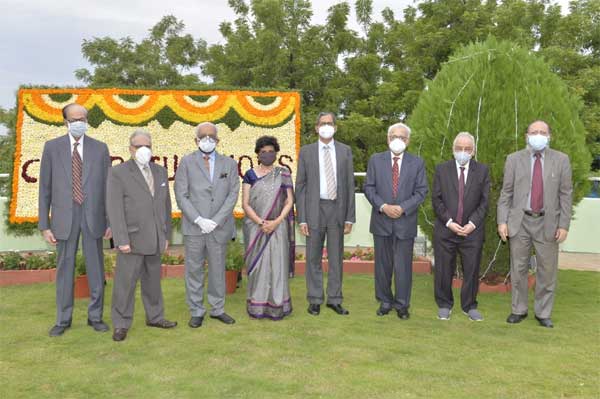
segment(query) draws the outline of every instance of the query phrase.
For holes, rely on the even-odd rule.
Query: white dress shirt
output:
[[[329,147],[329,150],[331,157],[333,172],[335,178],[336,190],[337,192],[337,180],[336,153],[335,149],[334,140],[332,139],[328,144],[324,144],[320,139],[318,142],[318,154],[319,164],[320,186],[320,199],[329,199],[327,187],[327,184],[325,168],[325,161],[324,157],[325,147]]]
[[[77,150],[83,162],[83,147],[85,134],[78,139],[79,145],[77,146]],[[74,148],[74,144],[76,141],[71,134],[68,134],[70,141],[70,150],[71,156]]]
[[[459,163],[458,161],[455,161],[456,170],[457,174],[457,181],[459,181],[460,177],[461,170],[459,168],[464,167],[464,173],[463,171],[464,177],[464,182],[466,187],[469,168],[470,162],[467,162],[464,166]],[[446,223],[446,227],[447,227],[454,221],[451,217]],[[472,225],[476,228],[475,224],[471,221],[467,222]],[[464,196],[464,191],[463,194]]]

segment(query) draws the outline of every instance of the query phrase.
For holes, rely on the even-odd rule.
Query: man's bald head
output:
[[[62,108],[62,112],[63,118],[65,122],[70,121],[68,122],[79,121],[87,121],[87,117],[88,113],[87,109],[81,105],[76,103],[71,103],[73,104],[69,104]]]

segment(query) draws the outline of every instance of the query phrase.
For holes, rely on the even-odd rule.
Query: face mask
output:
[[[83,136],[86,132],[88,128],[88,126],[86,122],[82,121],[75,121],[73,122],[67,122],[68,132],[76,139],[78,139]]]
[[[200,150],[204,153],[208,154],[213,152],[216,146],[216,142],[213,138],[209,137],[205,137],[199,141],[198,145]]]
[[[456,151],[453,153],[456,161],[462,166],[466,165],[470,160],[472,156],[470,153],[463,151]]]
[[[269,151],[269,152],[260,153],[258,157],[260,161],[261,164],[266,166],[270,166],[274,163],[277,154],[274,152]]]
[[[333,126],[329,125],[324,125],[319,127],[319,136],[324,139],[331,139],[333,136],[335,132],[335,128]]]
[[[539,134],[536,134],[532,135],[528,135],[527,138],[529,144],[532,149],[537,152],[543,150],[548,144],[549,140],[548,136],[543,135]]]
[[[152,155],[152,150],[147,147],[141,147],[136,150],[135,157],[137,161],[138,162],[143,165],[148,165],[151,159]]]
[[[391,140],[389,144],[389,147],[391,151],[395,154],[399,154],[403,153],[406,148],[406,145],[404,141],[400,139],[396,138],[392,140]]]

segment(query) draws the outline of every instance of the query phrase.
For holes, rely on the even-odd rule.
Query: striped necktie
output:
[[[73,145],[72,160],[72,192],[73,200],[80,205],[83,203],[84,197],[82,187],[82,171],[83,167],[82,163],[82,159],[77,149],[79,142],[75,142]]]
[[[325,171],[327,190],[328,199],[333,200],[337,199],[337,193],[336,182],[331,155],[330,147],[328,145],[324,147],[324,155]]]

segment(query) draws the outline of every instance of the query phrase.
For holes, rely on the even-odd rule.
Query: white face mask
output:
[[[213,152],[216,146],[216,140],[215,140],[211,137],[207,137],[202,138],[198,143],[198,146],[200,150],[201,151],[208,154]]]
[[[149,148],[144,146],[137,149],[135,154],[135,158],[140,164],[144,165],[148,165],[152,157],[152,152]]]
[[[334,136],[335,130],[334,126],[328,125],[324,125],[319,127],[319,136],[324,139],[326,140],[330,139]]]
[[[470,153],[463,151],[456,151],[453,153],[456,161],[462,166],[466,165],[471,159],[472,155]]]
[[[406,148],[406,145],[404,141],[398,138],[395,138],[389,142],[389,147],[392,152],[397,155],[403,153]]]
[[[535,134],[533,135],[528,135],[527,137],[528,143],[533,150],[537,152],[541,151],[547,147],[549,141],[549,137],[544,135],[539,134]]]
[[[86,122],[82,121],[75,121],[73,122],[67,122],[68,132],[76,139],[78,139],[83,136],[86,132],[88,128],[88,126]]]

